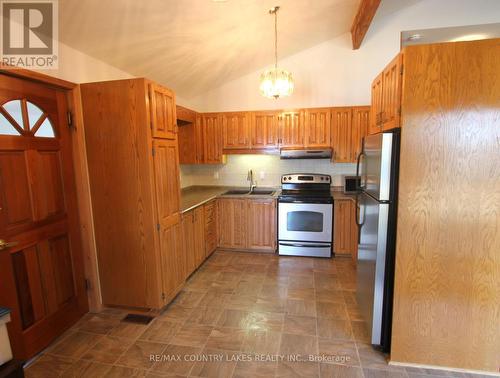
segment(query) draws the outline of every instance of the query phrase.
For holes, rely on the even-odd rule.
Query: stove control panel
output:
[[[288,174],[282,175],[281,182],[283,184],[305,184],[303,185],[312,184],[331,184],[331,175],[315,174],[305,174],[299,173],[301,174]]]

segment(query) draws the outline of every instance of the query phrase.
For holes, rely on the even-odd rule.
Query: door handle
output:
[[[1,239],[0,240],[0,250],[3,250],[7,248],[13,247],[19,244],[18,242],[7,242]]]

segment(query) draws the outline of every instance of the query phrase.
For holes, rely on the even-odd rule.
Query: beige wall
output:
[[[280,160],[279,156],[267,155],[228,155],[226,165],[181,165],[181,186],[185,187],[193,185],[213,185],[246,186],[249,184],[247,180],[247,173],[250,168],[254,173],[254,178],[259,186],[275,187],[280,185],[281,174],[302,172],[307,173],[320,173],[332,175],[333,181],[333,185],[337,186],[342,185],[341,175],[346,174],[355,174],[356,164],[343,164],[337,163],[333,164],[328,160],[319,159],[317,160]]]

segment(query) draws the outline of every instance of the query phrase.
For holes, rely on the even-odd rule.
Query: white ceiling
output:
[[[144,76],[169,86],[185,99],[201,94],[228,81],[272,64],[274,59],[273,48],[274,19],[267,12],[274,5],[281,5],[278,21],[279,36],[278,40],[279,56],[284,57],[345,33],[349,30],[360,0],[227,0],[223,2],[211,0],[59,0],[59,34],[61,41],[68,45],[136,76]]]

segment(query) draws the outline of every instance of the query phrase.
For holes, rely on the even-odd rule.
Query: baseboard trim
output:
[[[496,372],[477,370],[448,367],[442,366],[430,365],[411,363],[389,360],[388,363],[390,365],[397,366],[410,367],[424,369],[430,369],[437,370],[450,371],[464,373],[480,374],[484,375],[493,376],[500,376],[500,372]]]

